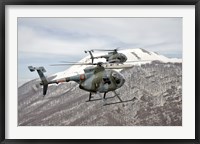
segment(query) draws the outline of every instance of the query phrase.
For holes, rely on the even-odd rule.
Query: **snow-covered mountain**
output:
[[[18,88],[18,126],[182,126],[182,64],[181,59],[172,59],[156,53],[147,51],[143,49],[128,49],[119,51],[127,56],[128,60],[126,61],[139,61],[133,63],[133,68],[125,69],[120,72],[124,77],[126,81],[122,87],[116,90],[122,100],[126,101],[135,98],[137,100],[105,106],[103,106],[102,101],[87,102],[89,95],[89,93],[79,88],[78,84],[72,82],[49,85],[47,95],[43,97],[43,87],[34,87],[39,84],[40,79],[35,79],[28,82]],[[60,72],[48,78],[49,80],[62,77],[76,74],[83,71],[86,66],[84,65],[74,65],[62,72]],[[116,97],[112,98],[114,92],[107,92],[107,103],[119,102]],[[78,62],[86,62],[90,63],[91,61],[89,55]],[[94,56],[102,55],[107,53],[94,53]],[[98,59],[93,62],[101,61],[105,63],[105,59]],[[100,98],[97,93],[93,98]]]
[[[151,52],[141,48],[135,48],[133,49],[128,49],[120,50],[119,53],[121,53],[125,54],[127,58],[127,62],[126,63],[130,65],[139,65],[143,64],[150,63],[153,61],[160,61],[166,63],[170,62],[171,63],[181,63],[182,61],[182,59],[174,58],[169,58],[159,54],[155,52]],[[76,75],[77,73],[81,73],[85,72],[82,70],[88,66],[86,65],[74,65],[72,66],[66,70],[65,71],[54,74],[55,77],[55,75],[57,76],[53,79],[57,79],[69,76]],[[79,63],[91,63],[91,60],[89,55],[79,61]],[[96,52],[92,54],[95,56],[93,57],[104,55],[108,54],[105,52]],[[98,58],[100,59],[94,59],[94,63],[101,62],[105,62],[107,61],[103,58]]]
[[[89,95],[89,93],[79,88],[78,83],[62,83],[58,85],[49,85],[47,95],[43,98],[43,90],[41,86],[36,90],[33,86],[37,84],[39,79],[32,80],[18,88],[18,126],[182,126],[182,63],[164,63],[156,61],[150,64],[136,65],[130,69],[126,69],[121,71],[126,81],[122,87],[116,90],[120,97],[124,101],[136,98],[136,100],[125,103],[121,103],[104,106],[101,100],[97,101],[87,102]],[[118,102],[118,98],[109,98],[113,96],[113,92],[108,92],[106,101],[109,103]],[[100,98],[97,93],[93,98]]]

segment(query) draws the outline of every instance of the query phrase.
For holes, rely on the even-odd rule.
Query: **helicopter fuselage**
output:
[[[83,79],[79,81],[79,85],[80,89],[82,89],[89,92],[94,92],[94,93],[98,92],[103,93],[111,91],[113,91],[119,88],[124,84],[125,80],[123,76],[118,72],[114,70],[109,69],[105,69],[102,67],[96,67],[94,69],[89,72],[86,71],[90,69],[85,69],[85,71],[86,73],[80,75],[80,79]],[[102,70],[101,68],[102,68],[104,69]]]
[[[64,82],[74,81],[78,83],[79,84],[79,88],[89,92],[97,93],[98,92],[102,93],[106,93],[110,91],[113,91],[119,88],[124,84],[125,80],[123,76],[123,75],[116,71],[111,69],[105,69],[100,62],[98,65],[94,67],[92,66],[85,68],[84,71],[85,73],[72,76],[50,81],[47,80],[43,73],[46,70],[42,67],[35,67],[29,66],[29,70],[32,72],[36,70],[37,70],[41,80],[41,83],[39,84],[43,85],[43,95],[47,95],[46,94],[48,87],[49,84],[53,84],[56,83],[56,84]]]
[[[112,63],[122,63],[126,62],[127,58],[124,54],[121,53],[111,52],[106,55],[103,55],[95,58],[105,58],[107,62]]]
[[[114,54],[110,56],[109,57],[107,61],[110,63],[114,63],[119,62],[117,63],[122,63],[126,62],[127,58],[124,54],[120,53],[115,53],[117,54]]]

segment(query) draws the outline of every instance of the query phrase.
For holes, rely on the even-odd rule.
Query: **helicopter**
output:
[[[96,49],[83,51],[86,53],[89,53],[93,64],[94,60],[94,59],[103,58],[107,59],[106,60],[106,62],[111,63],[123,63],[127,61],[127,57],[122,53],[118,53],[118,48],[112,50],[108,50]],[[92,53],[95,51],[110,51],[112,52],[108,52],[108,54],[100,56],[94,57]]]
[[[44,75],[44,71],[45,73],[46,71],[44,67],[38,67],[28,66],[29,70],[32,72],[36,70],[41,80],[40,86],[41,85],[43,85],[43,96],[45,96],[47,92],[49,83],[50,84],[57,84],[65,82],[74,81],[79,84],[79,88],[88,92],[89,92],[89,98],[87,102],[98,100],[103,100],[104,104],[104,105],[108,105],[117,103],[121,103],[135,100],[135,96],[132,100],[123,101],[116,92],[115,90],[120,89],[118,88],[122,87],[125,82],[124,76],[120,73],[113,69],[102,66],[103,62],[99,62],[97,63],[93,63],[75,64],[78,65],[97,65],[95,66],[91,66],[87,67],[84,69],[84,73],[75,75],[74,76],[66,77],[60,79],[49,81],[47,79]],[[106,94],[109,92],[113,92],[114,96],[109,98],[112,98],[117,97],[119,100],[119,102],[111,103],[106,103]],[[99,94],[101,98],[99,99],[94,99],[92,95],[92,94],[96,94],[95,93]],[[103,93],[103,97],[101,94],[99,93]]]

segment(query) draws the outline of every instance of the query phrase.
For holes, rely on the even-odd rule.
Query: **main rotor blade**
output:
[[[75,62],[69,61],[59,61],[59,63],[75,63],[73,64],[77,63],[79,62],[77,62],[73,61]]]
[[[92,50],[101,51],[118,51],[119,48],[114,48],[116,49],[94,49]]]
[[[57,64],[52,64],[49,66],[59,66],[72,65],[101,65],[106,63],[100,62],[97,63],[71,63]]]
[[[125,63],[138,62],[149,61],[150,62],[155,60],[137,60],[135,61],[127,61],[123,63]]]
[[[108,65],[104,65],[102,66],[106,69],[122,69],[131,68],[135,65],[129,64],[114,64],[110,65],[112,64],[106,64]]]
[[[108,50],[98,49],[94,49],[92,50],[99,51],[115,51],[113,50]]]
[[[65,64],[52,64],[49,66],[61,66],[74,65],[93,65],[95,64],[89,63],[81,63],[83,64],[79,63],[67,63]]]

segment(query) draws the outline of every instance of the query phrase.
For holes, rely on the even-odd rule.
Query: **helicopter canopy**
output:
[[[115,80],[116,84],[120,84],[121,80],[124,79],[123,76],[116,72],[113,72],[112,75],[113,79]]]

